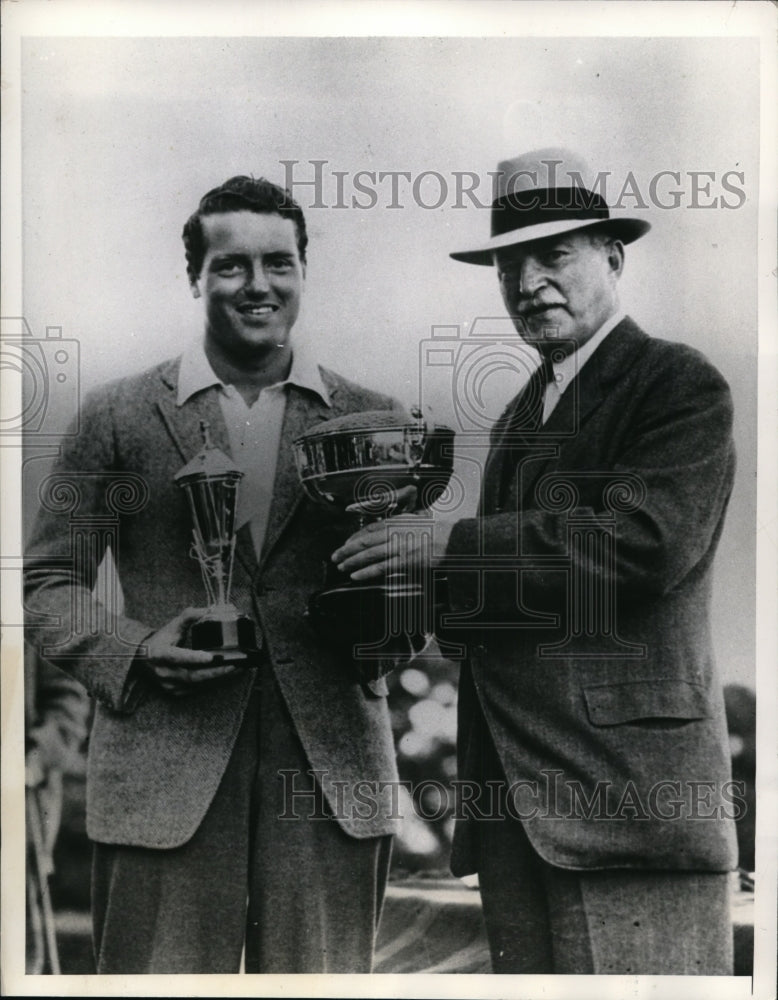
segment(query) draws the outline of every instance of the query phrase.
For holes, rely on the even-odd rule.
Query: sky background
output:
[[[172,356],[202,330],[201,307],[189,295],[180,232],[203,193],[237,172],[285,181],[281,160],[299,160],[295,178],[312,179],[311,160],[324,160],[324,207],[315,207],[312,187],[294,190],[307,216],[310,240],[305,305],[297,333],[324,364],[410,404],[421,396],[446,423],[454,420],[450,371],[420,366],[420,347],[435,326],[458,327],[464,337],[478,317],[494,317],[494,335],[510,336],[493,270],[453,262],[448,252],[478,246],[488,237],[489,212],[477,207],[455,208],[454,171],[475,171],[481,202],[490,200],[488,176],[499,160],[539,146],[566,145],[582,153],[596,171],[611,171],[608,195],[617,198],[630,170],[647,202],[649,180],[660,171],[680,171],[681,205],[666,210],[625,197],[624,211],[652,222],[650,235],[627,249],[621,303],[648,333],[697,346],[722,370],[733,388],[739,473],[718,558],[713,621],[717,654],[725,680],[753,682],[757,323],[756,281],[759,109],[758,48],[755,39],[557,38],[39,38],[24,39],[22,127],[24,313],[36,337],[52,324],[79,342],[81,390]],[[449,193],[438,209],[416,204],[407,181],[400,184],[400,208],[392,208],[388,183],[375,184],[379,203],[371,209],[336,208],[335,171],[343,171],[346,201],[355,193],[354,174],[362,170],[440,173]],[[725,195],[720,178],[729,171],[742,171],[745,202],[735,209],[693,207],[691,170],[715,174],[700,204]],[[484,387],[492,416],[517,389],[503,370]],[[440,183],[433,180],[419,190],[426,204],[435,203]],[[677,186],[668,179],[659,187],[664,197]]]

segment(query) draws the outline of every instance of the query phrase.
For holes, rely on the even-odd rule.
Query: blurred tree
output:
[[[26,970],[29,974],[60,973],[59,958],[49,880],[54,873],[53,851],[60,827],[63,796],[63,773],[74,768],[81,770],[89,706],[88,698],[81,686],[54,667],[36,657],[28,649],[25,661],[25,783],[27,851]]]

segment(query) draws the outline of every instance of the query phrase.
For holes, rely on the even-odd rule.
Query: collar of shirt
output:
[[[554,374],[554,380],[549,383],[545,398],[543,420],[546,421],[568,387],[581,371],[586,363],[610,332],[624,319],[625,313],[618,309],[599,329],[589,340],[578,349],[553,366]]]
[[[199,341],[190,345],[182,355],[179,371],[177,405],[182,406],[195,394],[213,386],[219,386],[224,394],[230,395],[234,392],[233,388],[224,384],[214,373],[206,356],[203,342]],[[316,393],[326,405],[330,407],[330,398],[317,364],[302,351],[294,349],[291,368],[287,378],[269,387],[276,390],[290,384]]]

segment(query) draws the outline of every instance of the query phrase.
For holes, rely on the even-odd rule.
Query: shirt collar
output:
[[[598,330],[590,339],[579,348],[559,362],[553,365],[555,378],[553,382],[561,395],[580,372],[585,364],[608,335],[625,317],[624,311],[617,310]]]
[[[320,367],[303,349],[295,348],[293,355],[291,368],[288,378],[278,385],[291,384],[314,393],[330,408],[331,404],[329,393],[322,379]]]
[[[224,387],[222,383],[213,371],[206,357],[202,341],[193,341],[186,349],[182,355],[179,370],[177,398],[176,402],[179,407],[183,405],[195,394],[212,386]]]
[[[178,390],[176,403],[180,407],[196,393],[217,385],[223,392],[227,387],[214,373],[206,356],[202,340],[192,343],[182,354],[179,371]],[[272,388],[290,385],[316,393],[327,406],[331,405],[328,391],[322,379],[319,366],[301,350],[294,349],[290,371],[286,379],[275,384]]]

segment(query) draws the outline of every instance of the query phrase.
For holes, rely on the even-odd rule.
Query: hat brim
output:
[[[494,266],[493,254],[497,250],[507,247],[554,237],[570,232],[597,227],[601,231],[608,232],[625,244],[633,242],[641,237],[650,230],[651,224],[643,220],[632,218],[617,219],[563,220],[541,223],[510,231],[493,238],[482,248],[475,250],[449,253],[451,258],[458,261],[485,266]]]

